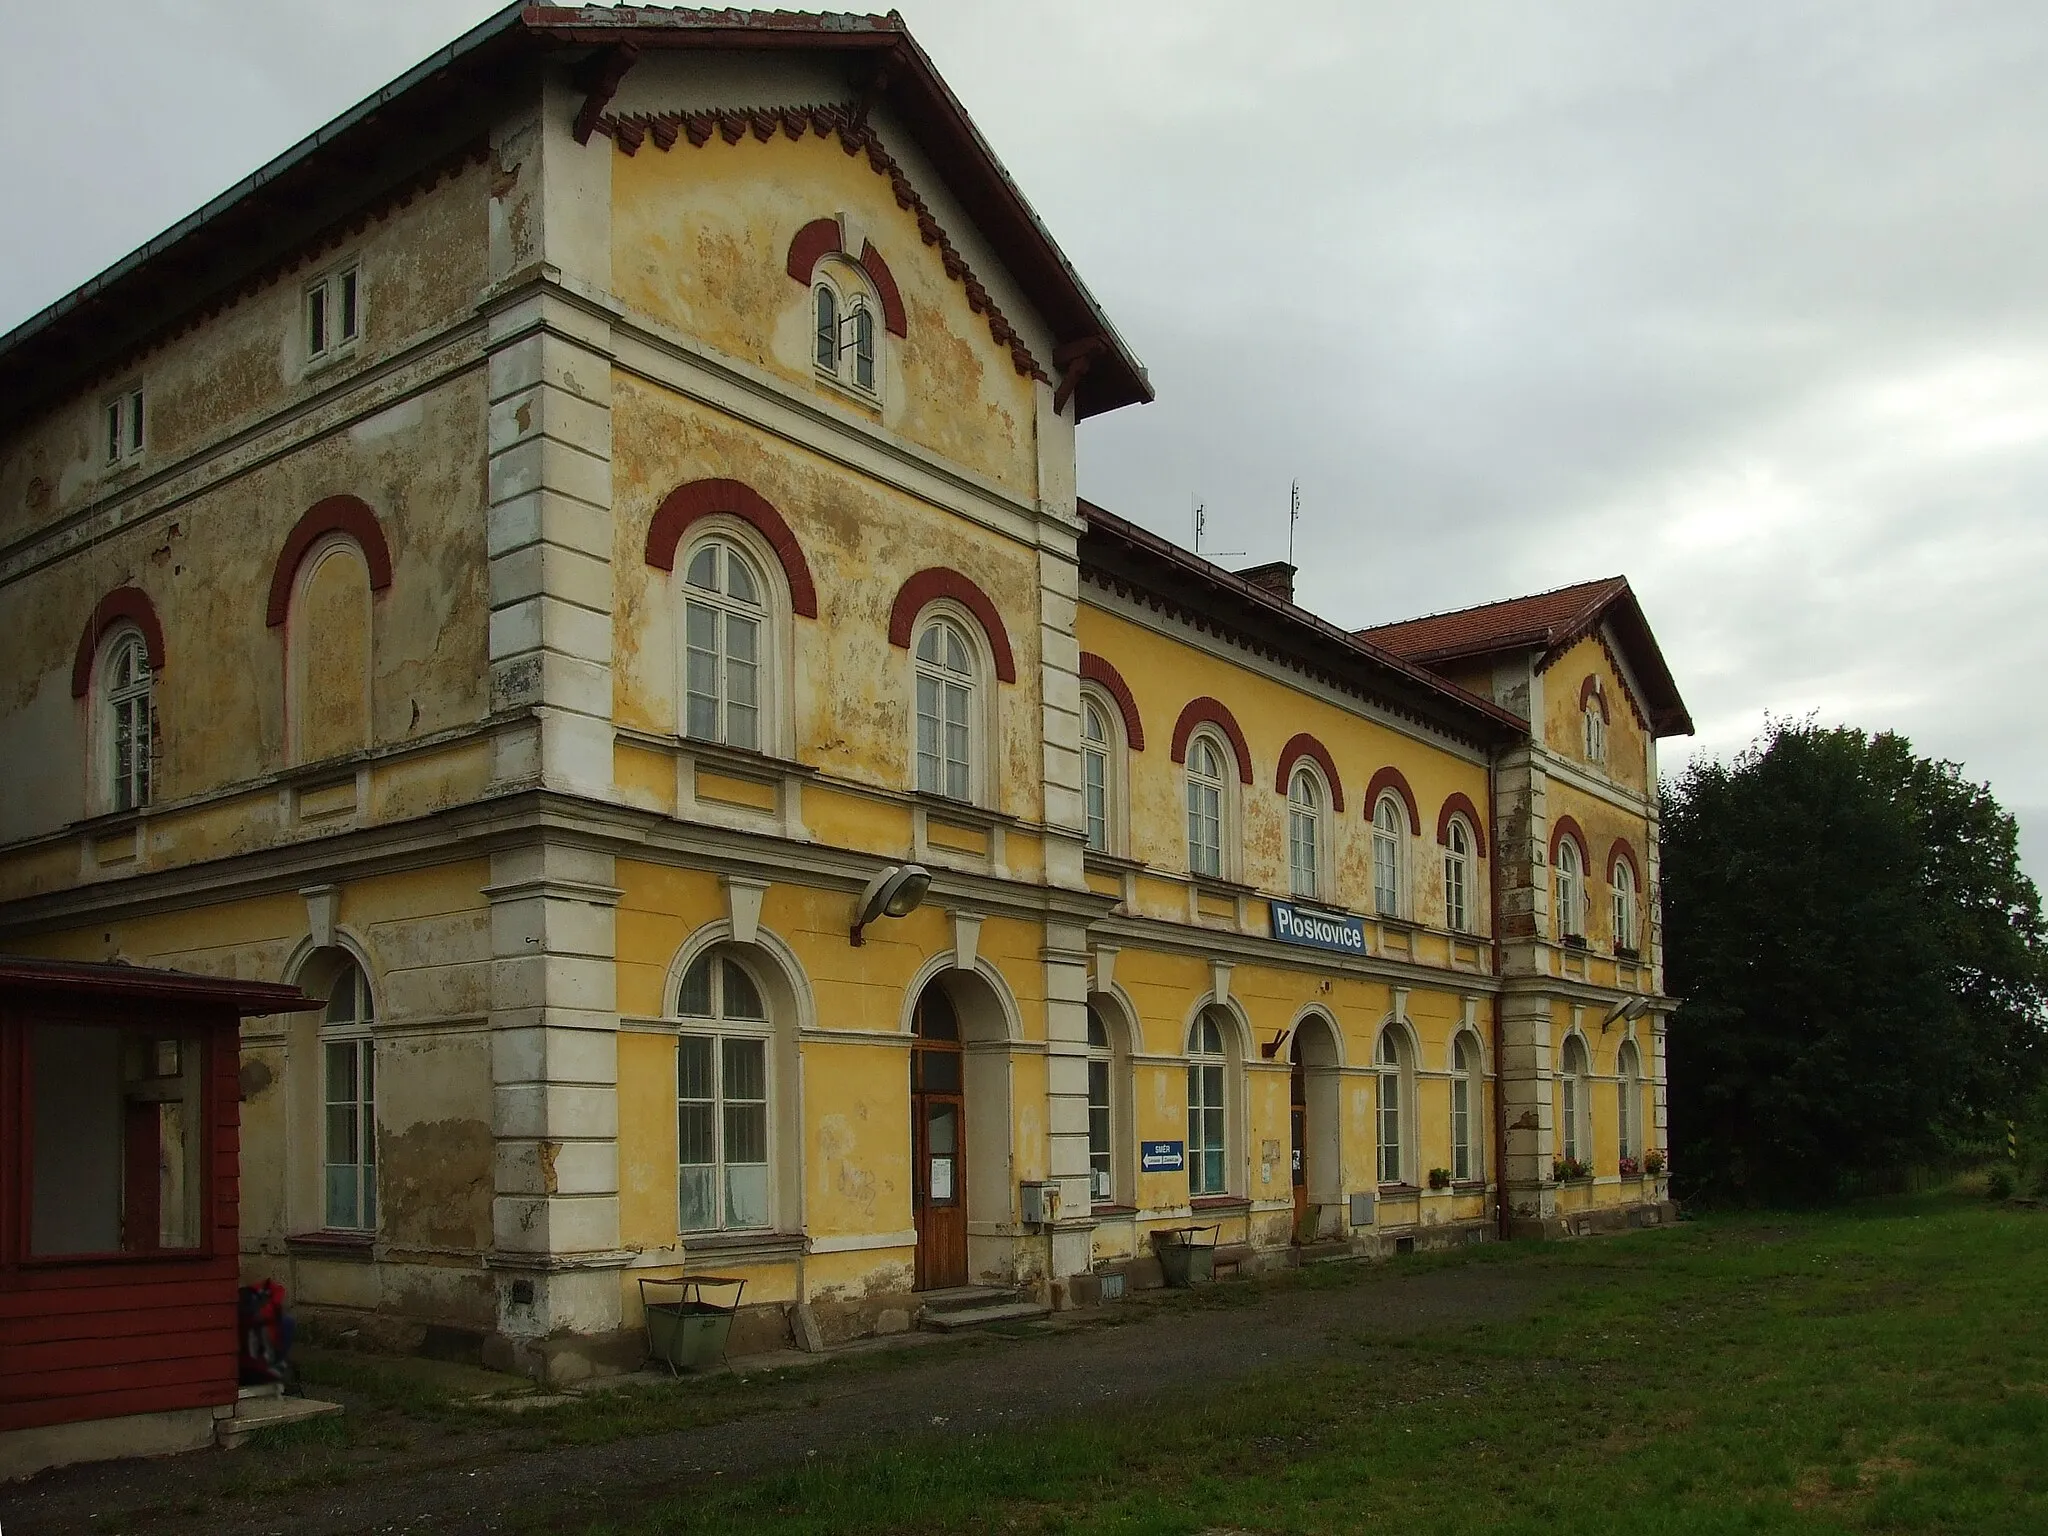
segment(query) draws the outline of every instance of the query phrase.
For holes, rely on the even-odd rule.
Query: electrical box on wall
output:
[[[1021,1219],[1025,1226],[1050,1226],[1057,1222],[1060,1197],[1058,1183],[1050,1181],[1027,1181],[1020,1184]]]
[[[1354,1193],[1349,1196],[1349,1224],[1354,1228],[1371,1226],[1374,1222],[1375,1210],[1375,1195],[1367,1193]]]

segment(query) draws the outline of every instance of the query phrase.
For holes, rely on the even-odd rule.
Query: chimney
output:
[[[1297,567],[1285,561],[1275,561],[1244,569],[1235,573],[1243,580],[1289,603],[1293,603],[1294,583]]]

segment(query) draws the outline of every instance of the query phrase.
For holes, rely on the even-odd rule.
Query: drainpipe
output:
[[[1511,1215],[1507,1191],[1507,1142],[1503,1044],[1503,996],[1499,989],[1503,976],[1503,950],[1500,932],[1500,913],[1502,842],[1496,814],[1497,756],[1490,756],[1487,783],[1487,816],[1492,835],[1488,862],[1490,894],[1489,920],[1496,987],[1491,999],[1491,1036],[1494,1065],[1493,1128],[1497,1234],[1502,1241],[1509,1240]]]

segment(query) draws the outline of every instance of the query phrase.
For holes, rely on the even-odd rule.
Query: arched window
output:
[[[1111,1040],[1104,1020],[1095,1003],[1087,1004],[1088,1042],[1088,1124],[1091,1200],[1098,1205],[1112,1202],[1114,1194],[1114,1119],[1112,1089],[1114,1057]]]
[[[1585,906],[1584,901],[1584,857],[1573,837],[1565,836],[1558,841],[1555,864],[1555,921],[1559,940],[1577,940],[1583,944]]]
[[[1612,903],[1612,941],[1618,952],[1624,950],[1633,952],[1639,949],[1637,884],[1633,866],[1625,856],[1617,856],[1610,871],[1610,884]]]
[[[334,969],[321,1036],[323,1107],[324,1225],[329,1229],[375,1231],[378,1222],[375,1093],[374,1007],[366,976],[353,957],[342,956]]]
[[[1584,753],[1588,761],[1596,764],[1604,763],[1607,753],[1607,719],[1596,696],[1588,696],[1583,711],[1583,731]]]
[[[816,367],[822,371],[837,376],[839,362],[839,309],[836,292],[829,284],[820,282],[814,290],[815,340],[814,359]]]
[[[763,1229],[771,1223],[769,1148],[769,1022],[760,987],[740,961],[716,948],[698,957],[687,970],[678,989],[676,1012],[682,1022],[677,1049],[678,1219],[681,1232]]]
[[[949,619],[937,618],[928,621],[916,645],[916,754],[918,791],[972,802],[976,768],[975,694],[978,682],[975,653],[959,627]]]
[[[1290,889],[1294,895],[1316,900],[1321,894],[1321,881],[1324,791],[1313,769],[1303,764],[1295,770],[1290,780],[1288,813]]]
[[[1633,1041],[1623,1041],[1618,1054],[1618,1156],[1625,1163],[1633,1162],[1640,1157],[1642,1150],[1639,1131],[1641,1074],[1638,1048]]]
[[[102,712],[106,759],[107,804],[115,811],[125,811],[149,804],[152,774],[153,675],[145,639],[137,629],[129,628],[118,631],[107,649],[103,669]]]
[[[1378,1078],[1378,1180],[1382,1185],[1403,1184],[1408,1161],[1405,1137],[1405,1113],[1407,1098],[1407,1053],[1401,1030],[1390,1024],[1382,1030],[1375,1055]]]
[[[760,749],[766,607],[762,580],[752,561],[731,541],[714,536],[698,542],[684,564],[684,683],[683,734],[692,739],[754,750]]]
[[[1185,761],[1189,868],[1192,873],[1222,878],[1226,871],[1224,852],[1228,817],[1228,794],[1236,767],[1227,748],[1215,734],[1203,730],[1189,741]]]
[[[1590,1069],[1583,1039],[1574,1034],[1566,1038],[1561,1055],[1560,1086],[1560,1136],[1563,1159],[1569,1163],[1584,1163],[1590,1154],[1590,1138],[1587,1125],[1586,1087]]]
[[[1478,1047],[1469,1033],[1460,1033],[1454,1040],[1452,1050],[1452,1174],[1456,1181],[1467,1181],[1481,1177],[1477,1113],[1482,1102]]]
[[[1444,852],[1445,915],[1447,927],[1456,932],[1468,932],[1471,928],[1470,892],[1472,843],[1470,830],[1462,816],[1453,816],[1448,823]]]
[[[1086,846],[1091,852],[1111,852],[1118,830],[1116,823],[1118,776],[1116,771],[1118,740],[1110,712],[1096,697],[1083,693],[1081,729]]]
[[[361,751],[372,743],[372,576],[363,546],[346,530],[330,530],[316,538],[300,558],[292,580],[286,619],[288,748],[294,762],[316,762]]]
[[[871,397],[879,393],[878,341],[876,321],[877,303],[868,288],[868,278],[850,263],[831,261],[820,263],[814,283],[814,364],[819,375]]]
[[[1234,1023],[1214,1005],[1201,1011],[1189,1034],[1187,1170],[1191,1197],[1228,1193],[1228,1119],[1226,1107],[1226,1032],[1234,1030]]]
[[[1374,806],[1373,829],[1374,906],[1376,913],[1386,916],[1402,916],[1403,864],[1403,831],[1406,812],[1403,802],[1392,791],[1382,794]]]

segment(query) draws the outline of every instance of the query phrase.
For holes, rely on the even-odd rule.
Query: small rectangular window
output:
[[[144,443],[144,405],[142,388],[136,386],[107,401],[104,406],[105,446],[105,462],[110,466],[122,463],[139,455]]]
[[[361,313],[359,269],[352,266],[321,278],[306,289],[306,342],[308,358],[317,360],[346,348],[359,338],[361,327]]]

